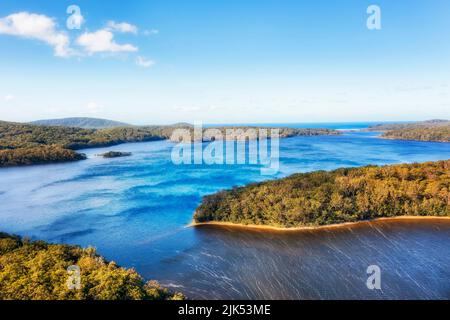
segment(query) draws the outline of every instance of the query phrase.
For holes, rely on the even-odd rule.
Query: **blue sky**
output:
[[[361,0],[277,1],[273,0],[141,1],[19,1],[2,0],[0,7],[0,119],[18,121],[75,116],[101,117],[141,124],[203,121],[211,123],[368,121],[450,118],[450,0],[432,0],[365,1]],[[381,30],[368,30],[366,8],[374,3],[381,8]],[[82,23],[78,31],[66,28],[67,7],[74,4],[81,9]]]

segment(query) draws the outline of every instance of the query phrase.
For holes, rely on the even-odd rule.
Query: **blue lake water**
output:
[[[148,279],[156,279],[194,298],[288,298],[450,298],[450,270],[445,270],[450,264],[450,224],[446,221],[415,223],[376,224],[333,232],[305,232],[293,235],[209,227],[186,228],[203,196],[230,187],[289,175],[293,173],[377,164],[388,164],[450,159],[450,144],[441,143],[383,140],[372,132],[346,132],[341,136],[297,137],[280,140],[280,172],[274,177],[261,176],[259,166],[245,165],[174,165],[170,157],[173,144],[166,141],[125,144],[108,148],[83,150],[90,159],[81,162],[5,169],[0,169],[0,230],[53,242],[95,246],[102,255],[124,266],[135,268]],[[370,292],[365,286],[365,268],[374,261],[388,267],[387,277],[391,282],[383,292]],[[109,150],[133,152],[131,157],[104,159],[95,155]],[[346,124],[334,124],[334,128],[356,129]]]

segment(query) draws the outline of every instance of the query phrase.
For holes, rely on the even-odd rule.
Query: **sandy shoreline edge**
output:
[[[400,216],[396,217],[386,217],[369,220],[358,221],[354,222],[349,222],[337,224],[333,224],[320,226],[309,226],[295,227],[289,228],[272,226],[258,225],[247,225],[228,222],[201,222],[201,223],[193,221],[192,223],[186,226],[187,228],[207,226],[217,226],[237,228],[243,229],[275,231],[290,232],[309,230],[317,230],[332,229],[369,224],[373,222],[386,221],[413,220],[446,220],[450,221],[450,216]]]

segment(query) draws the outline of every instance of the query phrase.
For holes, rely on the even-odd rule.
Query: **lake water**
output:
[[[261,175],[259,166],[243,165],[228,166],[186,165],[177,166],[172,164],[170,156],[173,144],[166,141],[144,143],[132,143],[108,148],[84,150],[89,160],[72,163],[5,169],[0,169],[0,230],[53,242],[95,246],[101,254],[123,266],[136,268],[145,278],[154,279],[185,293],[191,298],[266,298],[275,299],[356,298],[450,298],[450,221],[432,221],[380,222],[340,229],[282,233],[212,227],[186,228],[203,196],[230,187],[268,179]],[[379,139],[376,133],[360,132],[347,132],[340,136],[297,137],[280,140],[280,173],[272,178],[281,177],[297,172],[376,164],[388,164],[450,159],[450,144],[387,140]],[[366,288],[367,267],[373,264],[379,265],[382,271],[382,291],[372,291]],[[95,155],[109,150],[133,152],[131,157],[111,159],[104,159]],[[356,129],[364,125],[333,124],[340,129]]]

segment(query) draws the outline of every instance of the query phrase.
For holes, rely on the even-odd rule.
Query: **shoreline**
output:
[[[399,137],[395,137],[379,135],[378,137],[382,139],[389,140],[405,141],[416,142],[426,142],[443,143],[450,143],[450,141],[442,140],[425,140],[411,139],[407,139]]]
[[[386,217],[378,218],[370,220],[366,220],[351,222],[318,226],[285,227],[279,227],[267,225],[256,225],[252,224],[248,225],[229,222],[221,222],[217,221],[205,222],[193,222],[186,226],[186,228],[193,228],[205,226],[212,226],[237,228],[243,229],[254,230],[287,232],[310,231],[342,228],[352,226],[357,226],[362,225],[369,224],[373,222],[388,221],[415,220],[446,220],[450,221],[450,216],[399,216],[397,217]]]
[[[179,143],[179,141],[172,140],[171,137],[165,137],[163,134],[158,136],[152,136],[141,139],[136,138],[129,140],[113,140],[96,144],[76,145],[70,147],[63,145],[60,146],[62,150],[74,152],[80,158],[67,160],[49,160],[33,163],[28,163],[0,164],[0,169],[15,167],[27,167],[41,165],[64,163],[74,163],[88,159],[82,151],[93,149],[103,149],[110,148],[124,144],[131,143],[139,143],[165,141],[172,143]],[[245,129],[250,128],[259,130],[264,129],[297,130],[299,132],[285,135],[280,135],[278,139],[284,139],[296,137],[339,136],[343,134],[336,129],[320,128],[299,128],[283,127],[275,128],[259,126],[257,127],[242,127]],[[212,127],[204,129],[217,129],[222,130],[229,127]],[[225,137],[224,141],[239,141],[238,137],[234,138],[230,140]],[[51,144],[42,144],[34,148],[48,147]],[[202,138],[206,137],[202,137],[201,143],[208,143],[212,141]],[[23,149],[29,151],[30,147],[19,147],[17,150]],[[15,150],[17,149],[5,149],[0,151],[8,151]],[[36,127],[46,127],[46,126],[34,125],[29,125]],[[97,131],[105,130],[106,128],[101,129],[93,129]],[[190,143],[196,142],[193,138]],[[69,127],[61,126],[61,128],[71,128]],[[58,126],[48,126],[49,127],[60,127]],[[134,126],[130,126],[129,128],[134,128]],[[16,123],[21,125],[24,123]],[[80,130],[84,128],[76,128]],[[311,134],[311,132],[315,132],[315,134]],[[0,119],[0,126],[2,121]],[[178,128],[173,127],[174,130]],[[242,129],[237,127],[236,127],[236,129]],[[253,141],[250,138],[249,141]]]

